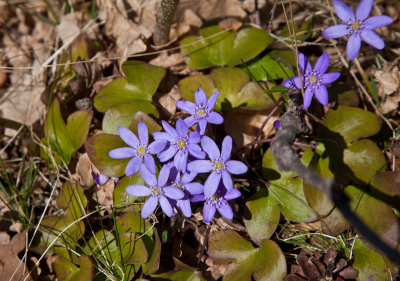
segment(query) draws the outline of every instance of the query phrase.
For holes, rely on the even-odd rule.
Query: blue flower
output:
[[[233,183],[230,174],[241,174],[246,173],[248,169],[246,165],[239,161],[233,160],[229,160],[232,148],[232,139],[229,135],[225,137],[222,144],[222,151],[219,150],[218,147],[212,139],[206,136],[202,136],[201,145],[203,149],[208,155],[210,160],[196,160],[188,163],[187,169],[190,171],[200,173],[206,173],[211,172],[204,185],[204,194],[207,198],[211,198],[215,193],[222,178],[225,187],[230,191],[233,187]]]
[[[184,192],[185,196],[181,199],[176,201],[174,200],[172,205],[178,207],[182,212],[185,217],[190,217],[192,213],[191,214],[190,196],[203,193],[204,191],[204,186],[197,182],[192,182],[197,175],[198,174],[193,172],[187,173],[181,173],[174,167],[171,168],[170,178],[172,181],[172,185],[178,188]]]
[[[318,101],[323,105],[327,105],[329,100],[328,93],[327,89],[325,85],[333,82],[339,78],[340,73],[325,73],[329,66],[330,62],[328,54],[325,51],[317,61],[313,69],[304,54],[299,53],[298,62],[299,67],[303,75],[301,80],[302,80],[304,90],[305,90],[303,99],[304,101],[303,109],[306,109],[310,106],[312,98],[315,95]],[[282,85],[288,88],[295,89],[301,89],[300,79],[299,75],[288,79],[284,81]]]
[[[211,221],[217,211],[224,217],[228,219],[233,219],[233,214],[232,209],[227,201],[230,200],[235,199],[241,196],[241,192],[233,187],[231,190],[227,190],[223,184],[220,184],[218,189],[215,194],[210,197],[206,197],[204,194],[191,196],[191,202],[205,201],[203,208],[203,220],[208,223]]]
[[[167,185],[168,177],[169,179],[170,169],[168,165],[164,165],[161,169],[159,175],[158,182],[156,176],[149,171],[144,164],[140,164],[140,173],[145,183],[149,185],[149,187],[143,185],[137,184],[126,187],[125,192],[132,196],[138,197],[145,196],[149,196],[142,207],[141,214],[142,218],[148,218],[154,211],[159,203],[163,211],[167,216],[171,217],[173,210],[170,201],[167,199],[172,199],[177,200],[181,199],[185,196],[184,192],[175,186]]]
[[[204,135],[207,123],[218,124],[223,124],[223,117],[219,113],[212,111],[218,97],[219,93],[218,91],[211,95],[207,102],[207,96],[204,91],[199,87],[198,90],[195,94],[195,103],[187,101],[177,101],[176,106],[187,113],[192,115],[184,120],[186,124],[190,127],[197,123],[199,127],[199,131],[201,135]]]
[[[349,39],[347,45],[347,55],[350,60],[353,60],[357,55],[361,46],[361,39],[370,45],[377,49],[384,49],[385,44],[382,38],[376,33],[373,30],[377,28],[385,26],[393,22],[393,20],[390,16],[382,15],[374,16],[367,19],[371,11],[373,4],[373,0],[361,0],[356,10],[355,15],[349,7],[339,0],[333,0],[333,6],[337,15],[345,24],[340,24],[326,28],[322,33],[325,38],[337,38],[349,35]]]
[[[124,142],[131,147],[125,147],[114,149],[109,152],[109,157],[115,159],[119,159],[132,158],[128,163],[125,168],[125,174],[128,176],[135,174],[139,169],[140,164],[144,162],[148,170],[154,174],[156,171],[154,159],[150,154],[156,154],[163,150],[168,142],[164,141],[155,141],[149,145],[148,144],[149,137],[148,132],[147,126],[143,121],[139,121],[137,126],[139,138],[132,132],[127,128],[122,126],[118,127],[118,132],[121,138]]]
[[[178,118],[175,129],[165,121],[162,121],[162,126],[166,132],[154,132],[153,136],[156,141],[166,141],[169,145],[167,149],[159,153],[158,156],[161,162],[165,162],[174,157],[174,164],[177,169],[181,171],[186,171],[187,161],[189,153],[198,159],[204,159],[206,155],[197,144],[200,140],[200,136],[198,132],[193,132],[189,134],[189,129],[185,122],[180,118]]]

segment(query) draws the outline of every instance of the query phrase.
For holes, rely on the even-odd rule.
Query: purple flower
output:
[[[158,182],[156,176],[149,171],[144,164],[140,164],[140,173],[145,183],[149,185],[149,188],[143,185],[137,184],[126,187],[125,191],[130,195],[137,197],[145,196],[149,196],[145,202],[142,208],[141,215],[143,218],[147,218],[153,213],[157,206],[159,202],[162,209],[165,214],[170,217],[172,216],[172,207],[168,199],[168,198],[178,200],[185,196],[184,192],[178,188],[173,186],[167,185],[168,177],[169,179],[170,169],[168,165],[164,165],[161,169],[159,175]]]
[[[189,217],[191,216],[191,211],[190,200],[189,196],[192,195],[200,194],[204,192],[204,186],[197,182],[192,182],[197,175],[198,174],[193,172],[189,173],[180,173],[175,167],[171,168],[170,178],[172,181],[172,185],[180,189],[180,190],[184,191],[185,195],[182,199],[175,201],[173,205],[179,208],[182,212],[184,216]]]
[[[165,121],[162,121],[162,126],[166,132],[154,132],[153,136],[156,141],[164,140],[169,143],[169,147],[164,151],[158,154],[158,156],[161,162],[165,162],[174,157],[174,164],[177,169],[181,171],[186,171],[187,161],[189,153],[194,156],[198,159],[204,159],[206,155],[197,144],[200,140],[200,136],[198,132],[193,132],[189,134],[189,129],[185,122],[180,118],[178,118],[175,129]]]
[[[190,171],[200,173],[206,173],[211,172],[204,185],[204,195],[209,198],[214,195],[222,178],[223,183],[228,190],[232,190],[233,184],[230,174],[241,174],[246,173],[248,169],[246,165],[239,161],[233,160],[229,160],[232,148],[232,139],[230,136],[226,136],[223,141],[221,153],[214,141],[210,138],[206,136],[202,136],[201,145],[203,149],[208,155],[210,160],[196,160],[188,163],[187,169]]]
[[[201,135],[204,135],[207,123],[218,124],[223,124],[223,117],[218,113],[211,110],[213,109],[219,94],[219,91],[215,92],[207,101],[207,96],[204,91],[199,87],[198,90],[195,94],[195,103],[187,101],[177,101],[176,106],[187,113],[192,115],[184,120],[186,124],[190,127],[197,123],[199,127],[199,131]]]
[[[325,73],[328,68],[330,62],[328,54],[325,51],[317,61],[313,69],[304,54],[299,53],[298,61],[299,67],[303,75],[302,78],[303,87],[305,90],[303,99],[304,103],[303,109],[306,109],[310,106],[312,98],[314,94],[319,102],[324,105],[327,105],[329,100],[328,95],[327,89],[325,85],[333,82],[339,78],[340,73]],[[288,79],[283,82],[283,86],[293,89],[301,89],[300,79],[299,75]]]
[[[105,184],[107,181],[111,179],[114,180],[114,183],[117,184],[119,180],[119,178],[115,177],[109,177],[101,173],[98,174],[94,172],[92,172],[92,175],[96,183],[101,186]]]
[[[164,141],[155,141],[149,145],[148,144],[149,135],[148,134],[148,130],[146,125],[143,121],[139,121],[137,126],[139,138],[132,132],[127,128],[122,126],[118,127],[118,132],[121,138],[124,142],[131,147],[125,147],[114,149],[109,152],[109,158],[119,159],[132,158],[128,163],[125,168],[125,174],[128,176],[135,174],[139,169],[140,164],[144,161],[145,164],[148,170],[154,174],[156,171],[154,159],[150,154],[156,154],[163,150],[168,142]]]
[[[233,199],[235,199],[241,196],[241,192],[233,187],[230,191],[226,189],[223,184],[220,184],[218,189],[216,193],[211,197],[207,197],[203,194],[199,195],[195,195],[191,197],[191,202],[205,201],[203,209],[203,220],[208,223],[211,221],[215,214],[216,210],[224,217],[228,219],[233,219],[233,213],[231,208],[227,201]]]
[[[281,125],[280,120],[275,120],[273,123],[273,127],[277,130],[281,127],[279,126]]]
[[[373,0],[361,0],[357,7],[355,15],[349,7],[339,0],[333,0],[333,6],[337,15],[345,24],[340,24],[326,28],[322,33],[325,38],[337,38],[349,35],[349,39],[347,45],[347,55],[350,60],[353,60],[357,55],[361,46],[361,39],[375,48],[380,49],[384,48],[385,44],[382,38],[372,30],[374,29],[385,26],[393,22],[393,20],[390,16],[382,15],[374,16],[367,19],[371,11],[373,4]]]

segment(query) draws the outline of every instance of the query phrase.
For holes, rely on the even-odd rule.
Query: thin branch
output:
[[[347,203],[349,199],[344,193],[338,184],[329,178],[323,178],[302,164],[299,158],[291,146],[296,136],[296,135],[308,133],[308,129],[304,118],[304,114],[302,110],[302,100],[300,91],[296,91],[290,94],[289,108],[286,113],[280,118],[281,126],[277,132],[271,148],[273,154],[275,158],[276,165],[280,171],[293,171],[310,185],[324,193],[332,200],[343,215],[358,231],[362,236],[370,242],[390,259],[396,263],[400,263],[400,254],[398,253],[384,242],[360,220],[361,219],[352,212]]]
[[[168,43],[169,39],[169,35],[171,26],[174,16],[176,8],[178,4],[179,0],[162,0],[160,8],[157,13],[156,20],[156,25],[154,33],[153,40],[155,45],[162,45]]]

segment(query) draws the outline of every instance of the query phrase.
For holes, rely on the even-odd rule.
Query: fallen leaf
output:
[[[97,201],[101,206],[108,208],[113,205],[114,198],[113,197],[114,190],[115,186],[115,182],[112,178],[105,183],[105,184],[101,186],[97,189],[95,194],[93,194],[93,199]]]
[[[72,40],[80,33],[80,29],[78,25],[78,22],[76,18],[74,13],[69,13],[65,15],[64,15],[60,18],[60,22],[56,29],[59,37],[60,37],[64,44]]]
[[[172,38],[176,37],[180,37],[190,31],[192,27],[196,28],[200,28],[202,26],[203,22],[199,16],[191,9],[185,9],[182,14],[178,14],[178,18],[179,17],[175,26],[172,26],[170,36]]]
[[[240,2],[237,0],[205,0],[201,1],[195,0],[181,0],[177,8],[176,15],[187,9],[191,9],[206,21],[214,19],[221,18],[232,17],[243,18],[247,16],[246,12],[243,9]]]
[[[76,166],[76,173],[73,177],[78,180],[80,184],[84,187],[89,187],[93,185],[92,168],[92,164],[87,153],[86,153],[79,155],[79,158],[78,162]]]
[[[25,249],[26,237],[26,232],[16,234],[11,240],[10,243],[6,244],[0,246],[0,280],[16,281],[23,280],[32,280],[31,276],[29,275],[29,271],[26,267],[24,262],[18,257],[18,253]]]
[[[379,70],[375,71],[375,77],[378,83],[377,86],[378,94],[380,97],[384,97],[388,95],[392,95],[393,93],[397,92],[400,87],[400,72],[397,66],[396,66],[392,68],[388,66],[390,65],[386,65],[381,69],[383,70]]]
[[[166,52],[162,52],[159,56],[149,62],[150,64],[161,67],[166,68],[180,64],[184,63],[184,59],[181,53],[175,53],[170,55]]]
[[[177,85],[175,85],[171,90],[170,92],[160,97],[159,102],[162,107],[169,113],[172,115],[175,114],[177,108],[176,106],[176,102],[181,99],[181,94]]]

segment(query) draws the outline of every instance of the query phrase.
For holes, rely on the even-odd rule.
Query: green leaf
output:
[[[269,281],[282,280],[286,273],[286,263],[284,255],[277,244],[270,240],[263,240],[259,248],[254,248],[251,243],[243,238],[233,230],[220,230],[211,234],[208,243],[208,254],[216,263],[229,263],[224,275],[223,280],[228,280],[232,281],[239,280],[251,280],[252,276],[256,280],[264,280]]]
[[[278,206],[278,202],[274,196],[264,188],[252,196],[247,200],[246,205],[244,216],[244,221],[246,228],[247,232],[252,240],[259,246],[264,239],[269,239],[274,232],[279,223],[280,215],[280,210]]]
[[[353,177],[354,177],[358,180],[360,180],[364,183],[369,183],[372,178],[377,172],[386,169],[386,160],[382,154],[381,150],[375,143],[370,140],[366,139],[362,139],[349,145],[347,149],[344,150],[343,159],[344,163],[348,165],[350,169],[353,173]]]
[[[202,69],[214,66],[233,66],[239,64],[243,61],[247,61],[255,57],[266,48],[268,44],[272,42],[273,38],[269,36],[269,34],[263,30],[252,27],[247,27],[240,30],[239,32],[227,30],[224,31],[217,26],[210,26],[202,29],[199,32],[201,36],[189,36],[180,41],[181,51],[183,55],[188,57],[187,64],[193,68]]]
[[[347,144],[348,144],[361,138],[365,138],[374,135],[380,131],[381,125],[381,120],[374,114],[368,111],[353,107],[340,106],[335,110],[329,110],[323,124],[327,129],[333,132],[338,133],[342,136]],[[325,137],[322,133],[319,137],[323,138]]]
[[[93,112],[91,111],[78,111],[73,113],[68,117],[67,122],[66,129],[71,139],[73,147],[76,149],[81,147],[83,145],[89,131],[90,124],[93,116]]]
[[[355,260],[352,266],[356,269],[359,270],[359,274],[357,280],[361,281],[368,280],[385,280],[389,281],[392,280],[392,275],[398,270],[389,260],[378,253],[370,249],[358,238],[354,246],[353,252]]]
[[[131,212],[124,212],[116,221],[116,226],[117,228],[119,233],[130,232],[141,233],[141,234],[145,233],[147,236],[152,237],[153,233],[152,225],[146,220],[141,217],[139,213]]]
[[[149,275],[155,272],[159,269],[161,252],[161,247],[162,247],[160,239],[157,230],[153,232],[155,240],[152,251],[151,250],[151,255],[150,259],[147,263],[142,265],[142,269],[144,273],[144,274]]]
[[[55,260],[54,265],[54,270],[57,276],[58,280],[63,281],[80,281],[93,280],[94,274],[94,268],[92,262],[88,256],[81,255],[78,260],[79,267],[67,260],[60,256]]]
[[[211,71],[210,75],[198,75],[190,76],[179,81],[180,90],[184,99],[193,102],[195,101],[194,94],[197,89],[202,88],[209,97],[218,90],[220,93],[214,108],[217,111],[226,110],[237,107],[243,107],[247,109],[259,110],[268,108],[274,105],[273,101],[268,96],[258,85],[256,82],[250,81],[249,75],[243,70],[239,68],[216,68]],[[272,95],[278,99],[279,93],[277,92]]]
[[[116,129],[119,125],[127,125],[132,119],[135,113],[140,110],[148,114],[152,114],[158,118],[158,113],[155,107],[151,102],[151,98],[156,91],[158,86],[165,74],[165,69],[158,67],[139,61],[128,61],[123,64],[122,69],[127,78],[121,77],[116,79],[111,82],[98,93],[94,99],[94,105],[96,109],[102,112],[106,112],[105,123],[102,130],[107,133],[115,133]]]
[[[110,158],[108,153],[112,150],[121,147],[127,146],[120,137],[116,135],[106,134],[100,134],[98,135],[94,135],[86,140],[85,145],[86,150],[90,159],[95,166],[104,174],[110,177],[120,177],[125,175],[125,167],[129,161],[129,159],[116,159]]]
[[[282,61],[279,61],[267,55],[262,58],[249,65],[248,69],[252,74],[257,81],[270,81],[276,79],[280,79],[280,78],[285,80],[291,77],[296,76],[292,71],[292,70],[287,67]]]
[[[61,208],[66,212],[67,216],[71,216],[74,219],[79,219],[85,211],[87,204],[87,199],[85,195],[82,187],[77,183],[65,182],[61,191],[57,199],[57,205]]]
[[[125,192],[126,187],[130,185],[136,184],[140,184],[144,185],[145,184],[139,172],[138,172],[133,175],[129,177],[123,177],[118,183],[115,187],[114,192],[114,204],[117,209],[123,208],[125,211],[140,212],[142,204],[146,198],[144,197],[135,197],[130,195]]]
[[[276,167],[274,158],[269,148],[264,155],[262,164],[264,177],[271,183],[269,189],[272,195],[277,198],[282,213],[287,219],[298,222],[309,222],[317,219],[317,215],[308,204],[303,189],[303,180],[293,172],[280,172]],[[308,165],[311,159],[312,154],[311,150],[306,150],[306,153],[303,155],[302,160],[303,164]]]
[[[157,274],[152,274],[152,278],[160,278],[164,280],[165,279],[175,281],[204,281],[207,279],[204,279],[201,275],[201,273],[197,271],[197,268],[193,267],[191,267],[181,262],[175,258],[174,259],[173,257],[175,266],[173,270],[168,272]]]
[[[122,256],[125,264],[143,264],[147,262],[148,258],[148,252],[143,238],[141,238],[142,234],[129,232],[125,233],[119,233],[119,239],[121,246],[120,251],[122,252]]]

